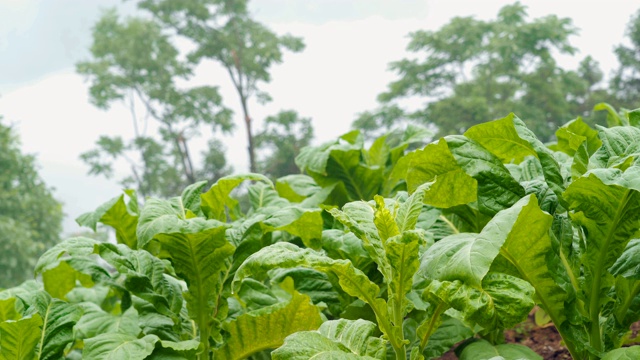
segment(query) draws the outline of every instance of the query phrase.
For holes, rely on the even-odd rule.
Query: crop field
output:
[[[117,244],[81,237],[70,238],[47,250],[34,267],[39,278],[0,292],[0,355],[5,359],[268,359],[435,359],[454,348],[458,359],[542,359],[540,355],[523,345],[504,342],[504,331],[515,328],[531,314],[557,330],[573,359],[640,359],[640,347],[626,347],[630,325],[640,319],[640,238],[640,167],[635,164],[640,148],[640,111],[609,111],[609,126],[593,129],[578,118],[557,130],[557,142],[544,145],[515,115],[473,126],[461,135],[448,136],[416,148],[431,133],[416,127],[378,138],[367,148],[357,130],[321,146],[304,148],[295,161],[307,173],[284,176],[274,182],[259,174],[227,176],[206,189],[204,181],[186,187],[180,196],[165,200],[154,198],[141,199],[130,190],[77,219],[81,225],[94,229],[100,224],[115,229]],[[246,195],[236,199],[234,190],[244,186]]]

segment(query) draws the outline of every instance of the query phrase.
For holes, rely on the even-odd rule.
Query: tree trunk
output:
[[[241,100],[242,108],[244,116],[246,132],[248,143],[248,147],[247,147],[249,158],[249,164],[250,172],[254,173],[257,172],[255,155],[255,151],[254,138],[252,130],[252,120],[248,113],[247,98],[241,95]]]

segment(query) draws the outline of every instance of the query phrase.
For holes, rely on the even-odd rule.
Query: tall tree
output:
[[[164,196],[174,195],[187,185],[201,179],[214,180],[228,171],[222,147],[219,141],[211,140],[208,151],[202,156],[205,160],[203,166],[197,167],[190,149],[190,142],[203,132],[204,126],[215,131],[229,132],[232,128],[231,112],[221,105],[221,98],[216,87],[206,86],[183,88],[177,86],[177,82],[188,80],[193,73],[193,65],[180,59],[180,53],[159,25],[153,20],[138,18],[120,19],[114,9],[105,13],[93,29],[92,60],[77,63],[77,71],[91,81],[90,92],[91,101],[100,108],[107,109],[115,102],[122,101],[130,108],[133,122],[134,138],[125,140],[120,136],[111,137],[103,136],[98,140],[96,149],[84,153],[81,158],[91,166],[90,173],[112,176],[114,172],[114,159],[124,159],[130,164],[131,175],[122,180],[124,185],[136,187],[143,196],[155,195]],[[136,105],[144,107],[142,111],[136,111]]]
[[[367,131],[379,126],[390,127],[398,120],[436,124],[440,135],[459,133],[473,125],[515,112],[544,140],[551,138],[556,128],[585,108],[591,109],[598,100],[592,96],[601,78],[597,65],[592,59],[586,59],[580,71],[569,71],[558,67],[553,54],[574,54],[576,50],[568,40],[576,31],[570,19],[551,16],[529,20],[524,6],[518,3],[501,8],[496,20],[484,21],[469,17],[457,17],[437,31],[418,31],[411,34],[408,49],[418,57],[393,62],[390,67],[400,78],[390,84],[387,91],[378,96],[381,106],[377,111],[363,113],[353,125]],[[424,105],[411,109],[400,106],[407,99],[419,99]],[[590,72],[585,78],[582,70]]]
[[[630,42],[630,46],[620,45],[615,48],[615,53],[620,63],[611,82],[611,86],[614,90],[617,97],[621,103],[618,107],[623,106],[630,108],[635,108],[640,106],[640,9],[631,19],[627,26],[626,34]]]
[[[299,154],[301,149],[309,145],[314,135],[312,124],[310,118],[302,118],[296,111],[288,110],[266,118],[264,122],[264,129],[255,136],[256,149],[260,150],[264,150],[265,155],[259,160],[258,170],[262,173],[266,174],[274,178],[278,178],[287,175],[301,172],[295,163],[295,157]]]
[[[279,36],[262,24],[252,19],[247,8],[247,0],[140,0],[139,7],[147,10],[165,26],[174,30],[177,34],[190,40],[197,46],[187,57],[195,63],[207,60],[212,60],[222,65],[227,71],[240,100],[247,140],[250,171],[257,172],[255,135],[249,106],[252,99],[264,102],[271,100],[269,95],[260,89],[260,83],[267,83],[271,80],[270,69],[274,64],[282,63],[283,50],[298,52],[304,50],[304,44],[301,38],[289,35]]]
[[[35,159],[32,155],[26,155],[21,152],[18,138],[13,128],[4,124],[0,116],[0,273],[0,287],[9,287],[33,277],[33,270],[36,260],[42,252],[59,241],[59,235],[62,229],[62,222],[63,214],[61,205],[53,196],[50,189],[39,176]]]

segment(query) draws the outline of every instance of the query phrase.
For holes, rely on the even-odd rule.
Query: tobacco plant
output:
[[[239,268],[234,281],[236,286],[249,276],[259,280],[265,279],[271,270],[279,268],[310,268],[336,277],[342,289],[371,308],[376,321],[338,319],[325,322],[317,331],[299,332],[287,338],[284,345],[272,353],[273,359],[307,359],[315,357],[385,359],[388,345],[395,359],[421,359],[439,356],[457,342],[472,336],[474,327],[487,334],[510,327],[523,320],[533,306],[533,288],[525,281],[510,275],[489,271],[490,263],[483,260],[496,255],[500,244],[511,238],[522,236],[527,216],[538,207],[535,197],[527,197],[512,207],[496,215],[479,234],[460,234],[445,238],[433,245],[426,230],[417,227],[424,209],[423,200],[431,184],[426,184],[407,198],[387,199],[377,196],[374,202],[352,202],[345,205],[342,210],[330,209],[330,213],[351,233],[361,240],[364,248],[375,263],[384,280],[379,284],[374,283],[348,259],[335,259],[310,249],[303,249],[289,243],[278,243],[265,248],[248,258]],[[494,351],[516,354],[522,359],[540,359],[528,348],[516,345],[502,345],[495,347],[488,343],[479,342],[468,346],[474,354],[473,348],[487,346]],[[456,313],[454,317],[445,315],[448,309]]]
[[[640,129],[630,126],[592,129],[578,118],[557,130],[558,143],[546,148],[517,117],[511,115],[506,118],[471,127],[463,136],[449,136],[407,156],[406,182],[411,191],[427,181],[434,182],[425,195],[426,203],[449,210],[451,222],[460,232],[487,227],[482,224],[499,211],[504,211],[528,196],[537,196],[539,204],[531,208],[523,225],[526,230],[519,236],[495,243],[496,251],[482,260],[491,270],[517,277],[529,283],[535,291],[534,301],[546,312],[558,329],[574,359],[600,359],[608,352],[623,345],[631,323],[640,319],[639,285],[637,279],[638,260],[636,235],[640,226],[640,168],[636,164],[640,141]],[[433,281],[440,281],[443,275],[457,277],[456,259],[460,251],[449,237],[433,246],[447,248],[442,265],[428,271]],[[633,348],[612,353],[637,351]],[[473,261],[468,266],[474,269],[478,265]]]
[[[78,218],[79,223],[94,228],[98,222],[111,226],[116,230],[117,244],[103,243],[87,238],[72,238],[52,248],[43,255],[36,266],[36,274],[42,275],[43,284],[31,282],[17,288],[0,292],[2,316],[0,351],[4,358],[50,359],[83,357],[89,359],[242,359],[279,346],[287,335],[297,331],[316,329],[321,323],[320,309],[311,303],[310,298],[295,290],[291,278],[286,277],[269,287],[247,282],[233,297],[227,287],[240,261],[256,250],[252,243],[270,242],[274,232],[281,232],[310,245],[322,235],[321,209],[291,202],[277,195],[273,184],[261,174],[223,178],[202,195],[204,182],[187,187],[181,196],[167,200],[149,198],[141,208],[134,193],[129,192]],[[250,190],[252,214],[237,221],[227,221],[240,215],[236,200],[228,196],[244,180],[258,181]]]
[[[474,126],[461,135],[447,136],[409,153],[409,149],[430,136],[426,130],[415,128],[378,139],[368,148],[357,132],[348,133],[336,141],[304,150],[296,161],[307,174],[294,174],[272,181],[259,174],[224,177],[207,190],[203,181],[186,188],[181,196],[169,199],[144,199],[143,205],[131,190],[77,219],[79,224],[95,229],[100,224],[115,229],[115,244],[82,237],[69,239],[48,250],[36,264],[36,279],[0,292],[0,359],[141,359],[435,359],[458,343],[455,352],[461,360],[504,359],[541,359],[527,347],[504,343],[503,331],[523,320],[535,305],[554,323],[574,359],[631,359],[640,356],[640,346],[627,346],[630,325],[640,317],[640,110],[617,112],[603,103],[596,108],[608,111],[607,126],[594,129],[577,118],[556,131],[556,143],[542,144],[515,115]],[[240,188],[247,193],[242,203],[232,194]]]

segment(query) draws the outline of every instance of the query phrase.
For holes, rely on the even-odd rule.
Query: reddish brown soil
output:
[[[512,329],[505,331],[505,338],[507,343],[515,343],[524,345],[530,348],[542,356],[544,360],[571,360],[568,350],[561,344],[561,338],[554,326],[550,324],[542,327],[536,326],[533,317],[532,313],[528,320]],[[442,356],[439,360],[456,360],[457,358],[452,350]]]
[[[505,331],[505,339],[507,343],[515,343],[527,346],[542,356],[544,360],[570,360],[572,359],[568,351],[562,344],[562,340],[556,329],[551,323],[541,327],[536,325],[534,319],[534,309],[526,321],[509,330]],[[631,333],[629,337],[636,344],[640,343],[640,322],[636,322],[630,327]],[[453,349],[437,359],[439,360],[457,360]]]
[[[518,325],[513,329],[505,330],[505,339],[507,343],[515,343],[524,345],[530,348],[542,356],[544,360],[571,360],[570,354],[562,344],[562,340],[555,327],[551,324],[541,327],[534,324],[533,312],[526,321]],[[629,338],[633,339],[634,345],[640,342],[640,321],[631,325],[631,333]],[[457,360],[453,349],[437,359],[439,360]]]

